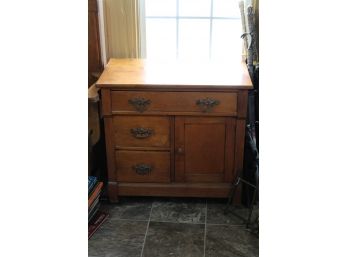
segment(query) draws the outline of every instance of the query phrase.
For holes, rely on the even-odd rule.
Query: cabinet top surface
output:
[[[166,62],[157,62],[144,59],[110,59],[110,60],[96,84],[98,87],[125,88],[159,88],[163,87],[170,88],[209,88],[230,89],[252,89],[252,84],[245,63],[240,61],[228,63],[208,62],[200,62],[190,63],[178,61]]]

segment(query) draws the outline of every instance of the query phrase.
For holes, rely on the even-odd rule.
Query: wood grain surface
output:
[[[157,88],[164,85],[168,88],[205,88],[210,87],[226,89],[252,89],[252,83],[245,64],[239,60],[221,63],[217,62],[192,62],[190,63],[177,61],[165,62],[151,61],[144,59],[110,59],[103,73],[97,82],[97,86],[101,87],[124,88],[129,88],[131,87],[140,89],[146,87]]]

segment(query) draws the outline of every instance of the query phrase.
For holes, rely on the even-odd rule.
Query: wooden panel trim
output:
[[[172,148],[164,147],[114,147],[115,150],[123,150],[140,151],[170,151],[171,149]]]
[[[185,145],[185,134],[184,132],[185,126],[184,127],[185,122],[185,117],[175,117],[175,151],[175,181],[178,182],[184,182],[185,180],[185,156],[182,154],[176,153],[177,149],[180,147],[184,147]]]
[[[197,173],[193,174],[185,174],[185,181],[188,182],[205,182],[209,183],[214,182],[224,182],[224,174],[222,173],[210,174],[212,173],[206,174],[207,173],[202,173],[200,174]]]
[[[143,115],[162,115],[169,116],[167,115],[174,116],[203,116],[201,117],[208,116],[218,116],[235,117],[237,116],[237,112],[221,113],[216,112],[214,113],[194,112],[180,112],[162,111],[164,112],[159,111],[153,112],[155,111],[146,111],[140,114]],[[114,115],[139,115],[139,112],[133,111],[111,111],[111,114]]]
[[[145,85],[131,85],[135,87],[127,87],[127,85],[120,86],[120,85],[115,88],[114,85],[110,85],[107,87],[106,85],[100,84],[97,83],[96,86],[100,88],[107,88],[113,91],[136,91],[157,92],[163,92],[161,91],[168,92],[209,92],[230,93],[237,93],[244,89],[233,88],[227,89],[229,88],[220,88],[217,86],[211,86],[208,88],[204,88],[204,90],[203,90],[197,86],[183,87],[182,86],[184,85],[162,85],[162,87],[158,84],[155,88],[147,87],[143,86]]]
[[[174,116],[170,116],[170,176],[171,182],[174,182],[175,180],[175,118]]]
[[[219,198],[227,198],[230,188],[230,183],[160,183],[118,183],[118,194],[124,196],[135,196],[139,195],[146,196],[158,196],[181,197],[196,197]]]
[[[116,182],[117,181],[116,170],[116,164],[114,156],[114,147],[112,143],[112,140],[108,140],[112,137],[113,129],[112,122],[112,118],[110,117],[104,117],[105,134],[106,152],[107,161],[108,175],[108,181],[112,182]]]
[[[245,135],[245,131],[246,121],[243,119],[238,119],[236,122],[236,131],[235,136],[236,138],[234,151],[235,153],[235,163],[234,168],[236,175],[241,174],[241,173],[243,169],[244,147]]]
[[[234,167],[235,177],[236,177],[243,174],[243,170],[244,152],[245,132],[246,121],[243,119],[238,119],[236,123],[236,135],[235,148],[235,162]],[[237,187],[235,194],[235,199],[234,203],[239,205],[241,198],[241,187]]]
[[[234,168],[234,164],[235,160],[234,161],[235,156],[234,152],[235,138],[236,120],[231,118],[227,118],[226,121],[226,125],[225,146],[225,175],[224,180],[227,182],[232,182],[235,176]]]
[[[108,182],[107,189],[108,197],[110,202],[112,203],[116,203],[119,201],[118,194],[119,196],[118,191],[118,183],[116,182]]]
[[[184,182],[185,180],[185,156],[182,154],[176,153],[177,149],[181,147],[185,146],[185,131],[184,133],[185,125],[184,127],[185,121],[185,117],[175,117],[175,144],[174,149],[175,155],[174,153],[175,159],[175,181],[178,182]]]
[[[247,114],[248,100],[248,91],[239,91],[237,100],[237,104],[238,118],[246,118]]]
[[[220,116],[213,119],[206,119],[204,116],[188,117],[185,119],[185,125],[190,124],[194,124],[198,122],[204,124],[221,124],[225,123],[226,119],[224,116],[218,115]]]
[[[111,93],[110,89],[103,89],[105,88],[101,89],[102,101],[101,99],[102,107],[102,114],[103,116],[107,116],[112,114],[111,111]]]
[[[154,85],[146,84],[148,85],[136,84],[121,84],[123,85],[115,84],[104,84],[99,83],[97,87],[104,88],[110,88],[119,91],[139,90],[144,91],[142,90],[157,91],[168,91],[166,92],[175,91],[200,91],[211,92],[215,91],[224,92],[231,92],[239,90],[249,90],[253,89],[253,85],[246,85],[242,86],[238,85],[226,85],[222,86],[216,85],[182,85],[184,84],[176,85],[168,85],[170,84],[162,85]]]

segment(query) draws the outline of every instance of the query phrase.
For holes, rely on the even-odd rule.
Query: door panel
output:
[[[233,172],[234,152],[235,119],[226,117],[176,117],[175,124],[175,180],[182,182],[231,182],[234,176]]]
[[[203,124],[191,123],[187,122],[189,123],[185,123],[185,170],[187,174],[208,173],[224,173],[224,161],[225,139],[225,124],[221,123]]]

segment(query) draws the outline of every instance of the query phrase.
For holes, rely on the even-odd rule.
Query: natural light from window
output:
[[[229,60],[232,58],[241,58],[242,52],[242,38],[241,40],[242,28],[238,0],[145,0],[146,41],[146,57],[149,59],[159,59],[166,60],[171,59],[203,61],[204,60]]]

